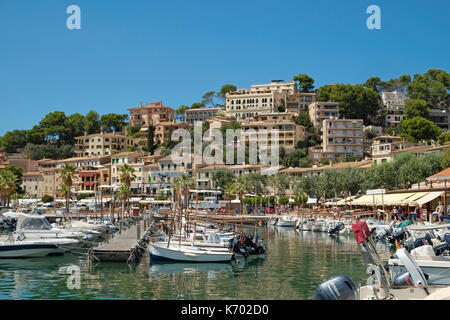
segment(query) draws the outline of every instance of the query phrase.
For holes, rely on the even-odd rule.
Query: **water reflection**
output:
[[[154,261],[150,262],[147,254],[137,265],[128,265],[124,263],[96,263],[90,269],[85,255],[65,254],[64,256],[28,259],[0,259],[0,298],[5,299],[310,299],[318,283],[338,274],[344,274],[350,277],[355,283],[364,282],[367,278],[359,250],[352,235],[347,234],[331,237],[326,233],[294,230],[294,228],[259,228],[260,237],[266,242],[268,250],[265,259],[242,259],[227,263],[181,263]],[[81,289],[71,290],[67,288],[67,276],[58,272],[59,268],[75,264],[81,268]],[[383,245],[379,244],[381,252],[387,249]]]

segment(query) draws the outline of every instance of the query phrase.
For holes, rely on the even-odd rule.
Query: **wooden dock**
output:
[[[143,221],[141,221],[139,228],[140,228],[139,239],[138,236],[138,228],[137,224],[134,224],[129,228],[114,236],[105,243],[103,243],[98,246],[91,249],[90,254],[92,261],[105,262],[129,262],[133,262],[139,256],[136,256],[137,251],[141,250],[144,238],[145,238],[146,232]]]

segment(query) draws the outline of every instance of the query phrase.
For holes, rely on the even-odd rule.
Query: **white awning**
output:
[[[420,206],[433,200],[441,196],[444,192],[442,191],[434,191],[436,192],[431,192],[419,199],[414,202],[416,203]]]

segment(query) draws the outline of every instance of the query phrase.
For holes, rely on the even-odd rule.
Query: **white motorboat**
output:
[[[293,218],[288,216],[282,216],[282,218],[278,220],[276,225],[279,227],[294,227],[294,222],[295,222]]]
[[[309,218],[308,218],[303,221],[301,230],[306,231],[311,231],[313,226],[314,220],[315,219]]]
[[[149,243],[149,250],[150,258],[156,260],[160,259],[163,260],[182,261],[197,262],[220,262],[231,261],[233,253],[226,251],[221,248],[200,247],[188,246],[182,244],[181,246],[175,243],[170,243],[170,245],[166,242]]]
[[[59,254],[63,253],[67,250],[65,246],[69,246],[78,243],[78,241],[73,239],[56,239],[46,238],[48,239],[32,240],[25,239],[23,240],[9,240],[0,242],[0,258],[14,258],[37,257],[44,257],[51,254]]]
[[[53,227],[48,221],[45,217],[38,215],[31,215],[20,213],[17,216],[16,230],[13,233],[15,237],[19,235],[23,235],[27,240],[51,238],[63,238],[82,239],[87,237],[83,232],[69,231],[62,229]]]

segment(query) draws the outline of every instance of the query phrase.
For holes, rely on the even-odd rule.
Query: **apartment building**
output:
[[[401,137],[397,136],[391,136],[385,135],[374,138],[372,144],[371,148],[371,152],[372,160],[373,164],[379,164],[385,162],[392,161],[392,155],[391,157],[392,152],[403,150],[414,145],[413,143],[407,142]]]
[[[183,111],[183,120],[188,123],[193,124],[194,124],[195,121],[199,121],[203,122],[210,118],[215,117],[220,113],[222,108],[221,107],[218,107],[214,108],[198,108],[188,109]]]
[[[432,121],[443,130],[446,131],[450,130],[450,117],[449,115],[450,109],[448,108],[444,109],[430,109],[430,120]]]
[[[363,123],[363,119],[324,119],[322,126],[323,135],[322,140],[322,148],[313,147],[309,149],[309,156],[315,160],[319,160],[323,158],[332,159],[340,158],[344,159],[348,156],[355,156],[361,158],[363,157],[363,139],[362,135]]]
[[[175,112],[172,108],[163,105],[162,101],[158,102],[152,102],[144,106],[141,102],[140,106],[133,108],[128,109],[130,113],[130,126],[134,126],[139,125],[143,126],[154,125],[159,122],[165,122],[173,120],[175,117]]]
[[[269,84],[259,85],[252,85],[250,89],[241,89],[227,93],[225,104],[225,113],[227,117],[234,117],[238,120],[241,120],[259,115],[260,114],[277,112],[279,106],[286,108],[286,99],[287,95],[295,93],[296,89],[296,85],[294,81],[288,83],[284,83],[279,81],[273,81]]]
[[[44,178],[42,172],[36,171],[38,172],[27,172],[23,174],[21,187],[24,191],[26,195],[37,198],[41,198],[43,194],[42,193],[42,187]]]
[[[149,188],[151,194],[173,194],[172,183],[174,179],[183,175],[183,174],[192,175],[192,158],[190,163],[185,163],[177,164],[172,161],[171,156],[167,156],[159,160],[157,164],[152,164],[151,167],[149,177]]]
[[[328,119],[339,118],[339,104],[335,102],[314,102],[309,105],[309,115],[311,121],[315,127],[322,128],[322,123],[323,125],[324,120]]]
[[[306,129],[304,126],[296,124],[294,121],[286,119],[287,120],[278,119],[283,116],[276,116],[272,115],[271,120],[255,121],[246,121],[241,123],[241,141],[243,141],[247,144],[252,141],[259,142],[261,138],[259,134],[263,130],[267,130],[266,140],[267,146],[271,145],[273,137],[273,130],[278,130],[278,143],[280,147],[283,147],[287,150],[293,150],[299,141],[304,141],[306,138]],[[251,129],[255,130],[258,135],[253,135],[249,134]],[[259,115],[260,118],[267,118],[263,115]]]
[[[144,154],[140,151],[135,151],[133,152],[124,152],[116,154],[111,157],[111,181],[112,185],[118,185],[121,183],[120,178],[120,169],[124,164],[128,164],[134,169],[134,173],[138,178],[138,175],[141,179],[134,182],[142,181],[142,174],[144,163],[143,159]]]
[[[289,112],[297,113],[304,111],[309,111],[309,105],[317,101],[317,94],[315,93],[297,92],[296,93],[287,95],[286,98],[286,110]]]
[[[170,121],[172,122],[159,122],[156,126],[155,124],[154,137],[154,143],[157,144],[161,144],[167,142],[171,140],[171,134],[174,130],[179,129],[187,129],[191,128],[191,124],[184,122],[174,122]]]
[[[382,101],[384,110],[386,114],[385,119],[385,127],[394,127],[398,125],[404,119],[405,103],[406,97],[404,93],[395,91],[393,92],[383,92],[381,96]]]
[[[80,136],[75,138],[76,142],[75,147],[75,152],[77,157],[81,157],[90,156],[94,157],[103,156],[110,156],[120,152],[124,152],[128,149],[126,148],[135,146],[135,139],[114,132],[110,133],[102,133]]]

